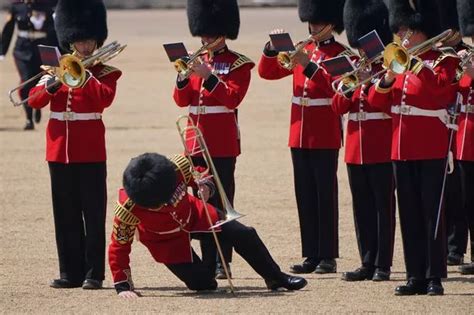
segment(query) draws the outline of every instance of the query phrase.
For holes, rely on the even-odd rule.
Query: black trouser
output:
[[[445,167],[445,160],[441,159],[433,160],[399,161],[394,162],[397,193],[399,208],[399,215],[403,244],[407,278],[421,280],[435,278],[443,278],[447,277],[446,254],[446,244],[444,214],[441,213],[437,236],[435,240],[435,232]]]
[[[446,221],[448,240],[448,252],[452,254],[464,255],[466,251],[468,235],[468,231],[467,214],[462,200],[460,172],[457,160],[453,173],[447,176],[446,197]]]
[[[88,279],[103,280],[105,271],[105,225],[107,194],[106,189],[106,162],[92,163],[80,163],[66,164],[49,162],[51,180],[53,208],[57,247],[59,259],[60,277],[76,282]]]
[[[237,221],[232,221],[222,226],[222,231],[218,233],[218,237],[221,242],[225,242],[234,247],[236,252],[265,280],[277,280],[283,275],[279,267],[258,235],[255,229],[244,225]],[[215,270],[212,265],[204,263],[193,251],[193,262],[180,264],[166,264],[167,268],[181,280],[185,283],[188,288],[192,290],[211,290],[217,288],[217,283],[215,279]],[[211,233],[201,233],[197,238],[204,240],[208,243],[213,242],[213,237]],[[209,247],[214,249],[214,253],[202,254],[205,261],[207,257],[216,257],[215,246]]]
[[[21,81],[24,82],[41,72],[40,65],[41,67],[41,62],[36,52],[28,58],[22,58],[23,54],[19,53],[15,53],[15,63],[20,76]],[[31,89],[36,85],[39,79],[34,81],[27,84],[19,90],[21,101],[27,98]],[[23,105],[25,112],[27,120],[32,121],[32,109],[27,103]]]
[[[464,207],[466,210],[470,234],[471,256],[471,261],[474,262],[474,161],[458,161],[457,166],[459,167],[461,180],[461,185],[463,200]]]
[[[392,163],[385,163],[360,165],[352,164],[347,164],[349,182],[352,194],[353,209],[356,233],[359,251],[362,265],[371,268],[377,267],[389,270],[392,265],[395,224],[395,203],[393,170]]]
[[[293,164],[295,192],[299,217],[302,246],[302,256],[320,259],[330,258],[338,258],[338,192],[337,173],[338,153],[338,149],[300,149],[292,148],[291,152]]]
[[[214,157],[213,162],[223,187],[228,199],[232,206],[234,202],[235,188],[235,179],[234,177],[236,161],[236,157],[226,157],[222,158]],[[232,246],[224,241],[221,244],[222,251],[225,259],[228,264],[232,261]],[[219,209],[223,209],[221,199],[218,191],[216,190],[215,194],[207,202]],[[193,157],[193,163],[198,166],[206,166],[203,158],[199,157]],[[220,261],[220,257],[217,257],[218,261]]]

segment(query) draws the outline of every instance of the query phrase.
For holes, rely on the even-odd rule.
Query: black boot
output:
[[[41,109],[34,109],[34,119],[35,123],[39,123],[41,120]]]
[[[265,280],[265,282],[267,286],[267,288],[273,291],[277,290],[281,288],[284,288],[288,290],[299,290],[303,288],[307,285],[307,281],[304,278],[296,276],[292,276],[282,273],[280,278],[275,280]]]
[[[26,130],[34,130],[34,124],[32,120],[27,120],[25,125],[23,129]]]
[[[87,279],[83,282],[82,287],[83,289],[88,290],[93,290],[102,289],[102,284],[103,282],[99,280],[89,279]]]
[[[472,262],[469,264],[461,265],[459,268],[459,272],[464,275],[470,275],[474,274],[474,262]]]
[[[216,274],[215,279],[227,279],[227,277],[223,266],[221,263],[217,263],[216,268]],[[230,266],[230,264],[228,264],[226,265],[229,275],[229,276],[232,280],[232,274]]]
[[[439,278],[434,278],[436,279],[430,279],[428,283],[427,290],[427,294],[431,296],[440,295],[444,295],[444,289]]]
[[[406,285],[398,286],[395,290],[395,295],[423,295],[427,294],[427,289],[426,282],[425,280],[409,279]]]
[[[374,268],[366,267],[367,266],[363,266],[359,268],[358,268],[354,271],[348,272],[344,272],[342,276],[342,280],[349,281],[358,281],[369,280],[373,278],[374,272]]]
[[[389,281],[390,279],[390,275],[391,273],[390,268],[376,268],[372,280],[375,281]]]
[[[316,258],[306,258],[304,262],[300,264],[297,264],[290,266],[290,270],[292,273],[299,274],[303,274],[310,273],[314,272],[319,262]]]
[[[315,272],[316,273],[321,274],[332,273],[336,273],[337,271],[337,264],[335,260],[336,259],[322,259],[316,267]]]
[[[82,286],[82,281],[72,281],[67,279],[63,279],[59,278],[61,279],[55,279],[50,282],[50,287],[55,288],[77,288]]]
[[[463,255],[456,253],[449,253],[447,257],[447,265],[451,266],[462,265],[464,260],[464,255]]]

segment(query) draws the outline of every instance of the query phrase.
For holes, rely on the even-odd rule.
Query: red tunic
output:
[[[451,92],[455,83],[456,69],[459,59],[443,56],[436,50],[430,50],[418,56],[423,60],[423,66],[418,67],[416,71],[409,71],[397,77],[391,89],[382,89],[375,85],[370,89],[368,101],[376,107],[392,115],[392,145],[391,154],[392,160],[420,160],[445,158],[448,150],[448,130],[445,124],[440,118],[417,115],[410,115],[402,113],[392,113],[391,106],[410,106],[425,110],[446,110],[453,97]]]
[[[466,161],[474,161],[474,112],[471,110],[474,109],[474,80],[465,74],[459,84],[459,89],[462,96],[462,106],[460,115],[458,119],[458,129],[456,137],[456,146],[457,150],[456,159]],[[471,112],[468,111],[470,107]]]
[[[131,276],[129,256],[136,229],[138,232],[137,238],[146,247],[157,262],[168,264],[187,263],[192,261],[192,253],[190,233],[197,232],[209,232],[210,225],[204,209],[204,203],[199,199],[187,193],[187,188],[192,182],[187,183],[183,176],[179,176],[177,187],[170,202],[158,209],[148,209],[135,204],[128,197],[123,189],[119,190],[118,204],[115,210],[114,225],[109,248],[109,264],[112,272],[114,284],[127,281],[133,287]],[[207,204],[212,223],[215,224],[218,220],[218,215],[213,205]]]
[[[259,75],[263,78],[269,80],[276,80],[293,74],[293,96],[291,111],[289,141],[289,147],[293,148],[330,149],[338,149],[341,145],[341,120],[340,116],[335,114],[331,108],[332,99],[334,92],[331,86],[333,79],[330,75],[320,68],[315,71],[309,71],[300,65],[290,70],[281,67],[276,56],[264,52],[259,62],[258,69]],[[353,55],[348,48],[337,42],[332,39],[319,43],[319,46],[314,43],[308,44],[305,48],[308,52],[311,59],[310,65],[318,64],[322,60],[333,58],[343,53]],[[303,106],[296,103],[295,99],[307,98],[313,100],[319,100],[321,106],[304,106],[303,100]]]
[[[355,91],[350,99],[336,93],[333,99],[332,107],[337,115],[342,115],[349,112],[351,116],[358,115],[357,120],[348,120],[346,135],[345,162],[351,164],[362,164],[385,163],[391,161],[391,143],[392,123],[389,115],[385,113],[380,112],[380,110],[368,102],[367,97],[367,93],[370,87],[364,85],[362,89],[360,88]],[[371,114],[373,117],[384,116],[383,118],[371,119],[367,119]],[[381,67],[375,68],[374,66],[374,71],[378,71]]]
[[[29,105],[34,108],[42,108],[49,104],[51,112],[62,113],[68,111],[76,113],[102,113],[104,109],[110,106],[115,96],[116,88],[116,82],[121,75],[121,70],[105,65],[97,65],[88,69],[92,74],[82,88],[70,89],[63,84],[56,93],[50,94],[45,90],[46,83],[41,80],[39,84],[30,90],[30,96],[38,92],[40,93],[29,101]],[[65,120],[49,119],[46,135],[46,160],[52,162],[68,163],[89,162],[101,162],[106,160],[105,133],[105,128],[101,119],[91,120]]]
[[[179,107],[190,107],[190,116],[202,132],[211,156],[216,157],[237,157],[240,153],[240,136],[236,110],[245,96],[249,86],[251,77],[251,70],[254,66],[253,62],[246,57],[226,48],[214,53],[212,60],[207,53],[202,56],[205,62],[211,65],[213,73],[209,79],[205,80],[196,75],[192,74],[189,79],[177,84],[174,90],[173,97]],[[186,145],[191,152],[195,144],[193,140],[189,140]],[[210,112],[217,109],[221,112],[216,113]],[[193,135],[188,134],[188,139]]]

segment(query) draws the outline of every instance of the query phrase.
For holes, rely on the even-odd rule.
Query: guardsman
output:
[[[119,198],[115,213],[113,230],[109,250],[109,261],[115,288],[121,298],[134,298],[138,297],[133,284],[130,266],[130,254],[134,235],[137,234],[141,243],[145,246],[156,261],[162,263],[191,290],[214,290],[218,287],[215,278],[215,250],[212,256],[212,264],[205,264],[205,256],[202,261],[193,250],[190,243],[192,237],[214,241],[209,229],[211,220],[213,225],[219,218],[218,210],[211,205],[204,206],[205,201],[186,193],[189,186],[200,189],[205,200],[212,192],[212,183],[208,180],[200,181],[197,186],[191,174],[191,163],[182,155],[177,155],[169,159],[157,153],[145,153],[131,160],[123,175],[123,188],[119,190]],[[217,232],[219,241],[227,241],[265,281],[268,288],[272,290],[283,288],[290,290],[299,290],[307,284],[305,279],[284,274],[272,257],[255,230],[236,221],[231,221],[221,226]],[[206,212],[208,210],[209,221]]]
[[[107,194],[106,189],[106,158],[105,129],[102,119],[102,112],[113,103],[117,81],[121,75],[121,70],[99,63],[86,70],[86,79],[82,86],[74,89],[61,84],[55,86],[51,84],[55,79],[48,75],[43,76],[30,93],[32,97],[30,104],[34,108],[41,108],[49,104],[51,112],[46,132],[46,159],[49,165],[51,179],[53,210],[59,260],[60,278],[52,281],[50,286],[54,288],[68,288],[81,286],[85,289],[101,289],[105,271],[105,225]],[[57,6],[55,22],[59,42],[63,50],[70,51],[80,59],[91,56],[96,49],[102,46],[107,37],[106,8],[101,0],[74,1],[60,0]]]
[[[369,92],[369,102],[384,110],[392,112],[392,144],[391,157],[394,162],[394,168],[407,278],[408,284],[396,287],[395,295],[411,295],[418,294],[441,295],[445,293],[440,280],[447,277],[445,228],[442,204],[443,199],[442,192],[444,184],[446,159],[448,151],[448,117],[449,93],[456,84],[456,69],[460,60],[454,55],[447,55],[433,48],[435,43],[425,41],[441,32],[437,4],[430,0],[391,0],[389,4],[390,27],[401,39],[405,47],[412,48],[422,43],[430,43],[417,48],[417,56],[409,56],[408,71],[399,75],[389,70],[385,75]]]
[[[292,266],[291,271],[295,273],[335,273],[337,268],[335,260],[338,256],[338,207],[337,170],[338,154],[342,140],[341,117],[333,112],[331,105],[334,92],[331,86],[332,77],[319,67],[319,62],[342,54],[353,55],[349,48],[336,41],[333,34],[342,32],[343,28],[342,18],[344,1],[340,0],[331,1],[321,0],[317,1],[299,0],[298,7],[300,20],[307,23],[312,40],[304,49],[294,55],[293,62],[297,65],[291,69],[284,68],[278,61],[277,52],[271,42],[266,44],[258,66],[259,75],[264,79],[275,80],[293,75],[293,91],[289,140],[293,165],[295,190],[300,226],[303,262]],[[271,33],[282,33],[282,30],[275,30]]]
[[[42,63],[40,57],[38,50],[37,45],[57,45],[56,34],[54,28],[53,11],[57,1],[53,0],[15,0],[11,2],[7,15],[7,20],[0,37],[0,60],[2,60],[8,51],[14,32],[15,24],[17,25],[17,39],[15,45],[13,54],[16,66],[22,82],[28,80],[42,71],[40,67]],[[26,118],[26,123],[23,130],[34,130],[34,122],[39,123],[41,119],[41,112],[39,109],[35,110],[33,118],[33,109],[25,102],[24,107]],[[22,100],[27,98],[30,90],[38,82],[31,82],[18,91]]]
[[[235,193],[235,181],[234,176],[237,156],[241,154],[237,108],[243,100],[249,87],[251,76],[251,70],[254,66],[253,62],[245,56],[229,49],[226,43],[226,39],[235,40],[238,36],[240,21],[238,4],[236,0],[188,0],[187,7],[187,12],[190,31],[192,35],[200,37],[203,45],[207,45],[207,50],[200,56],[201,62],[192,63],[192,74],[188,79],[178,76],[173,96],[176,103],[179,107],[188,107],[190,117],[202,132],[228,199],[232,205]],[[222,245],[227,265],[232,261],[232,248],[224,241]],[[224,269],[219,261],[215,272],[218,279],[225,278]],[[209,200],[212,205],[222,209],[221,200],[217,195]],[[194,155],[193,160],[196,165],[204,165],[204,161],[200,155]],[[188,140],[188,148],[191,152],[195,144],[194,140]]]
[[[346,139],[345,157],[352,196],[354,216],[358,246],[362,265],[354,271],[343,273],[342,279],[348,281],[360,281],[365,280],[384,281],[389,280],[392,263],[395,221],[395,211],[394,180],[390,154],[392,125],[391,116],[370,104],[367,99],[369,89],[378,78],[374,77],[371,81],[357,89],[352,93],[347,94],[337,93],[334,97],[332,106],[337,115],[348,113],[348,120]],[[346,0],[344,10],[344,24],[349,43],[352,47],[361,50],[361,43],[357,40],[375,29],[385,46],[394,39],[388,23],[388,9],[382,0]],[[382,70],[382,60],[379,59],[369,65],[362,65],[359,74],[359,81]]]
[[[461,110],[458,123],[459,125],[456,141],[458,150],[456,156],[457,162],[460,172],[463,203],[466,210],[471,243],[471,262],[467,264],[460,266],[459,269],[462,274],[474,274],[474,194],[472,193],[474,190],[474,78],[473,59],[471,54],[471,59],[467,61],[464,70],[464,74],[459,84],[462,97]],[[460,30],[462,35],[471,37],[471,44],[474,44],[474,3],[469,0],[457,0]]]

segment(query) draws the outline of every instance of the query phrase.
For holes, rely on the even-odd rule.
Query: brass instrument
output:
[[[9,99],[14,106],[20,106],[28,102],[32,98],[38,95],[40,91],[37,92],[23,100],[14,100],[14,94],[28,84],[37,80],[43,76],[49,74],[55,77],[55,81],[46,86],[46,89],[53,87],[61,83],[73,89],[81,87],[86,79],[86,69],[100,63],[104,63],[121,53],[126,47],[126,45],[121,45],[116,41],[100,48],[92,55],[82,60],[73,54],[66,54],[61,56],[59,60],[59,67],[41,66],[46,69],[9,91]]]
[[[474,56],[474,46],[470,46],[465,55],[461,57],[461,60],[458,67],[456,71],[456,78],[458,82],[462,77],[464,75],[465,71],[464,67],[471,63]]]
[[[178,117],[176,123],[179,134],[185,149],[185,153],[191,165],[191,173],[196,183],[202,182],[202,180],[209,178],[213,178],[218,192],[220,196],[225,212],[225,219],[219,221],[213,225],[207,206],[207,202],[203,202],[204,207],[209,223],[211,232],[212,232],[223,267],[230,286],[231,292],[234,293],[234,289],[223,253],[218,238],[214,229],[220,226],[231,221],[236,220],[244,216],[233,209],[231,204],[227,197],[221,181],[215,167],[203,136],[201,130],[197,127],[189,116],[183,115]],[[202,171],[198,171],[193,162],[191,156],[196,154],[201,154],[207,167]],[[186,140],[194,140],[195,144],[191,151],[186,144]],[[199,196],[202,200],[202,196],[200,190],[198,190]],[[188,137],[188,133],[192,133],[192,136]]]
[[[427,40],[413,47],[408,49],[397,43],[393,42],[387,45],[382,55],[372,60],[371,63],[383,57],[383,69],[365,79],[354,84],[342,91],[336,90],[336,91],[345,93],[352,92],[359,87],[369,82],[374,78],[379,76],[389,70],[397,74],[404,74],[410,67],[411,57],[416,56],[423,53],[430,47],[438,43],[442,42],[451,35],[452,31],[450,30],[446,30],[438,35]],[[354,71],[343,76],[354,75]]]
[[[174,66],[176,71],[184,78],[188,78],[191,74],[192,73],[191,66],[193,62],[199,58],[202,53],[208,49],[211,44],[205,44],[194,53],[188,57],[184,58],[180,58],[174,61]]]
[[[291,52],[279,52],[277,57],[278,63],[279,61],[280,66],[288,70],[292,70],[296,65],[293,60],[294,56],[299,52],[303,50],[305,46],[314,41],[311,34],[306,40],[298,42],[295,46],[295,50]]]

